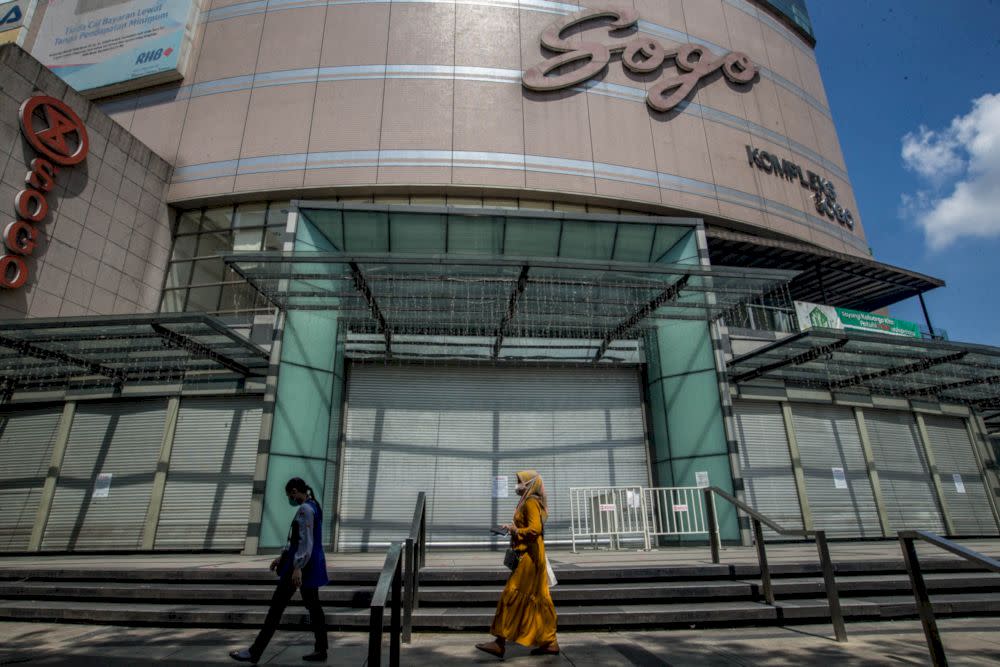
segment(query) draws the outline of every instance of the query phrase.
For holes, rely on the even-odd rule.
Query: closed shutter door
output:
[[[61,406],[57,408],[34,409],[19,409],[15,412],[0,413],[0,551],[23,551],[27,549],[56,439],[62,411]]]
[[[865,410],[865,419],[870,438],[890,527],[894,530],[909,529],[927,530],[943,533],[944,529],[942,517],[925,455],[919,439],[916,422],[910,413],[880,410]]]
[[[956,534],[961,535],[975,535],[998,534],[998,528],[989,501],[985,485],[963,419],[929,415],[925,417],[928,438],[933,452],[947,506]]]
[[[794,404],[793,409],[793,423],[805,479],[807,495],[815,529],[827,531],[830,536],[847,537],[882,537],[882,532],[853,409],[845,407],[826,405]],[[843,478],[834,472],[835,468],[843,471]]]
[[[408,532],[417,492],[428,491],[428,541],[440,545],[501,544],[488,531],[493,524],[509,522],[516,503],[515,472],[534,468],[544,477],[550,510],[545,539],[550,542],[569,540],[569,488],[573,486],[648,485],[648,472],[639,379],[635,369],[555,369],[353,365],[349,381],[346,438],[340,494],[338,548],[351,549],[381,546],[404,537]],[[492,497],[495,478],[505,477],[504,497]]]
[[[262,409],[261,399],[235,399],[231,398],[185,399],[181,401],[155,540],[155,549],[242,549],[245,539],[259,439]]]
[[[736,400],[733,404],[739,444],[739,455],[746,502],[761,513],[773,519],[783,527],[790,529],[802,529],[802,516],[791,461],[781,407],[780,403]],[[777,534],[765,527],[765,537],[778,538]]]
[[[42,545],[44,550],[126,550],[139,548],[163,435],[166,407],[166,400],[92,404],[78,404]],[[112,475],[107,497],[94,497],[95,483],[101,473]]]

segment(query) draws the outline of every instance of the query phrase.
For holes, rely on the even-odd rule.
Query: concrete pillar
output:
[[[863,452],[877,510],[884,537],[891,537],[892,534],[880,481],[863,410],[859,407],[855,407],[854,412]]]
[[[956,532],[950,514],[942,486],[933,451],[926,428],[925,420],[921,413],[915,413],[919,435],[923,448],[932,480],[942,513],[943,518],[946,531],[948,535],[954,535]]]
[[[169,467],[177,421],[179,413],[180,397],[175,396],[168,399],[166,418],[159,456],[143,530],[142,545],[142,550],[153,550]]]
[[[979,470],[980,469],[990,507],[999,530],[1000,528],[1000,508],[998,504],[997,495],[1000,491],[1000,479],[997,474],[997,464],[994,460],[986,439],[986,432],[979,417],[973,413],[970,417],[964,420]]]
[[[787,402],[782,402],[781,406],[792,468],[799,500],[803,524],[803,528],[810,531],[814,529],[812,513],[807,494],[805,478],[795,432],[791,405]]]
[[[67,401],[64,406],[48,470],[28,547],[28,551],[39,551],[41,546],[55,493],[57,483],[69,438],[76,407],[76,401]]]

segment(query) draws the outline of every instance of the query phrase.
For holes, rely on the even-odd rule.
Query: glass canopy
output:
[[[780,380],[791,386],[803,386],[842,392],[865,393],[966,404],[982,409],[1000,406],[1000,348],[977,345],[899,337],[881,334],[813,328],[733,359],[729,367],[730,378],[737,383],[748,383],[757,380]]]
[[[127,383],[170,381],[175,382],[219,382],[266,376],[268,356],[261,348],[235,333],[215,318],[198,314],[159,314],[0,321],[0,386],[4,392],[53,388],[122,386]]]

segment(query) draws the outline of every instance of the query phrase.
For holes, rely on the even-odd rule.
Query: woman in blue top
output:
[[[303,656],[303,660],[320,662],[326,661],[328,647],[325,617],[318,596],[318,589],[329,583],[322,543],[322,511],[311,488],[300,478],[295,477],[286,482],[285,492],[290,505],[298,508],[291,526],[287,542],[280,556],[271,563],[270,568],[280,577],[263,627],[250,648],[231,652],[229,656],[238,661],[257,663],[277,628],[286,607],[296,589],[300,589],[303,600],[310,615],[315,638],[314,653]]]

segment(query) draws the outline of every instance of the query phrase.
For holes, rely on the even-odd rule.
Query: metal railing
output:
[[[426,492],[419,492],[417,498],[409,535],[405,540],[404,561],[405,594],[402,639],[403,643],[411,643],[412,625],[413,609],[419,606],[419,571],[425,566],[426,558]]]
[[[704,487],[658,487],[644,489],[647,514],[649,545],[655,544],[653,538],[665,536],[707,534],[709,529],[702,492]]]
[[[570,487],[571,530],[572,548],[575,554],[577,538],[589,538],[594,545],[603,538],[607,540],[611,548],[619,548],[623,537],[633,536],[642,540],[645,549],[649,549],[649,538],[643,486],[607,486],[605,487]]]
[[[381,666],[382,647],[384,628],[384,611],[391,590],[390,646],[389,661],[390,667],[398,667],[400,663],[400,648],[403,575],[402,570],[402,545],[399,541],[391,544],[373,594],[370,610],[368,653],[368,666]]]
[[[786,529],[740,500],[717,487],[702,487],[704,495],[706,512],[709,528],[711,554],[713,563],[720,564],[720,534],[716,516],[714,495],[718,495],[732,504],[750,518],[761,572],[762,591],[768,604],[774,606],[775,597],[763,534],[764,525],[780,535],[806,538],[815,537],[834,632],[838,642],[847,642],[847,636],[825,530],[813,531]]]
[[[962,546],[948,539],[927,531],[904,530],[897,532],[922,625],[933,665],[943,667],[948,664],[934,615],[926,584],[924,580],[914,541],[919,539],[952,553],[994,572],[1000,573],[1000,561]]]

